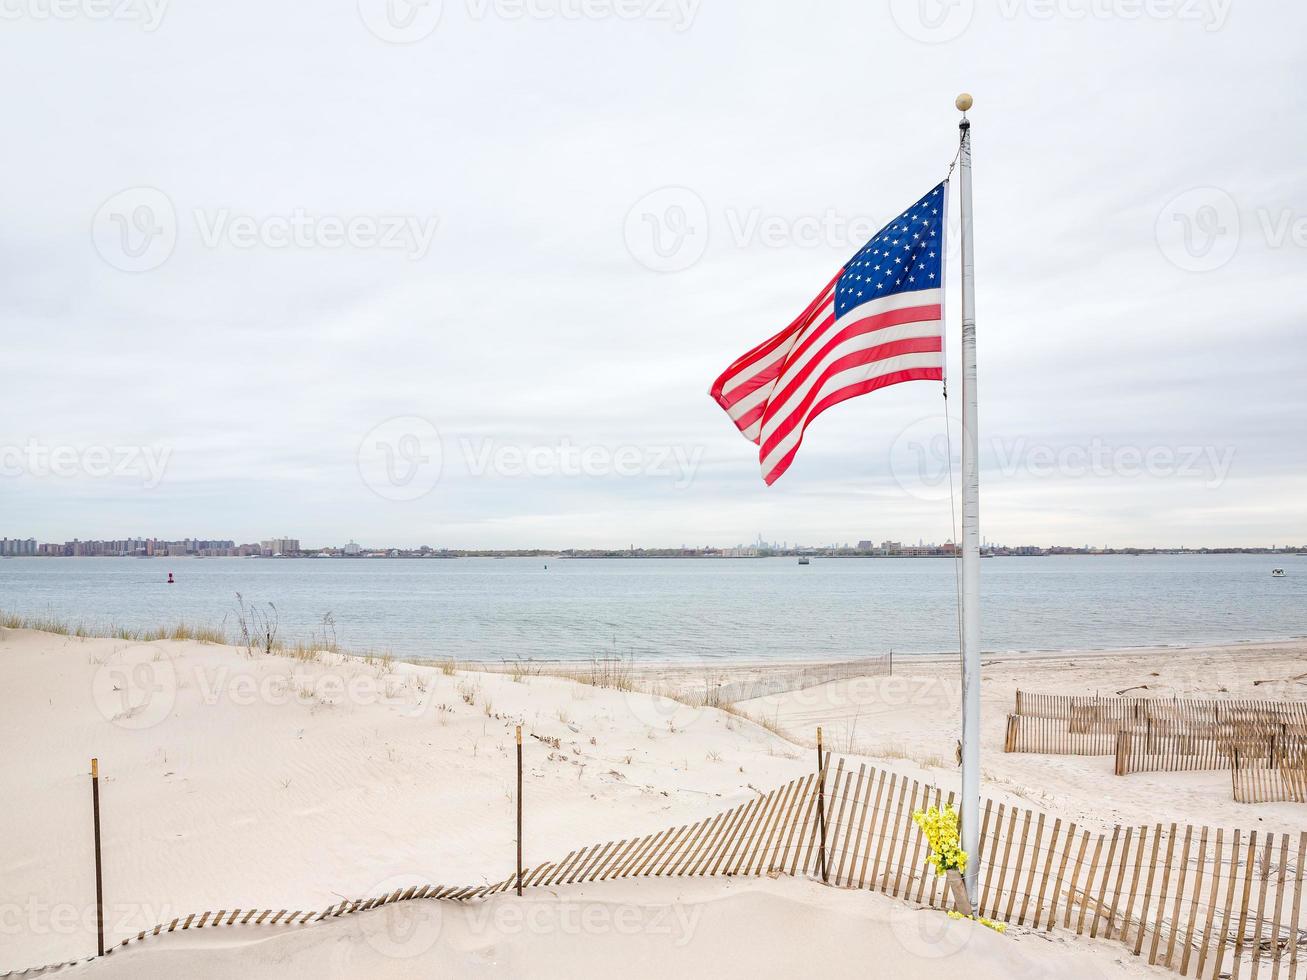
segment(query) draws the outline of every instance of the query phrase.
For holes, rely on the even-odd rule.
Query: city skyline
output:
[[[574,547],[456,548],[429,545],[360,543],[351,538],[344,544],[318,544],[301,547],[300,539],[284,537],[237,544],[236,539],[210,539],[187,537],[174,540],[155,538],[72,539],[61,542],[42,542],[35,538],[0,538],[0,557],[354,557],[399,557],[534,554],[594,557],[625,555],[659,557],[758,557],[773,554],[825,553],[830,554],[953,556],[956,552],[953,540],[935,541],[919,537],[915,543],[891,539],[863,539],[818,543],[766,541],[760,532],[756,541],[750,543],[685,545],[676,547],[638,546],[632,541],[627,547],[587,548]],[[1051,554],[1154,553],[1307,553],[1307,545],[1178,546],[1159,548],[1134,545],[1002,544],[985,540],[981,550],[990,555],[1031,556]]]

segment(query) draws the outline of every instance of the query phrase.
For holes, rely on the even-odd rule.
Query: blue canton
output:
[[[942,285],[942,261],[945,233],[944,183],[941,183],[878,232],[846,265],[837,284],[834,298],[836,319],[862,304],[898,293],[935,288]]]

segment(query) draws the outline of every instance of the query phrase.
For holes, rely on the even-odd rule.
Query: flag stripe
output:
[[[776,421],[787,415],[787,405],[804,386],[804,381],[825,363],[848,352],[878,346],[896,339],[925,336],[939,338],[941,333],[942,308],[937,304],[889,311],[873,316],[859,316],[860,311],[845,318],[843,327],[838,323],[824,335],[822,347],[811,350],[811,357],[793,359],[775,385],[766,410],[767,416]]]
[[[892,362],[880,362],[855,368],[828,380],[814,406],[814,411],[769,453],[761,456],[761,467],[765,480],[770,476],[773,480],[787,468],[795,450],[802,444],[808,426],[814,418],[827,408],[853,396],[908,380],[942,377],[942,367],[938,362],[937,355],[927,354],[904,355]]]
[[[730,365],[716,381],[711,393],[724,409],[729,409],[730,396],[722,393],[735,389],[741,384],[765,372],[768,367],[784,361],[794,337],[812,322],[812,318],[819,309],[832,303],[834,287],[841,276],[837,275],[808,307],[787,328],[743,355]]]
[[[787,385],[786,377],[810,363],[805,357],[819,340],[826,341],[829,336],[828,330],[833,325],[842,338],[858,332],[875,330],[889,324],[907,322],[927,322],[941,318],[940,305],[922,301],[938,300],[943,294],[940,289],[897,295],[865,304],[848,314],[840,322],[834,323],[834,302],[823,311],[827,315],[802,338],[798,338],[788,358],[784,374],[778,378],[775,371],[768,371],[765,382],[775,382],[764,386],[764,380],[748,382],[726,393],[726,401],[730,403],[728,413],[743,432],[759,415],[756,408],[773,400],[778,389],[783,393]]]
[[[919,380],[943,381],[943,370],[942,366],[931,368],[911,368],[868,380],[859,384],[848,386],[833,393],[815,408],[817,414],[838,402],[885,387],[906,381]],[[788,468],[797,452],[802,440],[800,439],[781,459],[773,462],[770,471],[764,465],[764,479],[767,485],[773,484]]]
[[[746,385],[742,385],[729,395],[734,402],[728,413],[737,420],[756,405],[767,402],[775,388],[765,389],[758,387],[735,398],[735,393],[744,391]],[[834,323],[834,312],[832,304],[819,322],[815,324],[815,329],[824,332]],[[794,362],[792,358],[786,358],[784,364],[769,376],[769,380],[774,381],[781,377],[781,372],[788,369],[788,365]]]
[[[906,354],[942,353],[942,339],[936,335],[906,337],[871,347],[864,346],[845,351],[823,363],[820,370],[804,385],[802,394],[782,407],[776,416],[769,411],[764,418],[761,451],[764,457],[799,424],[807,424],[817,413],[814,409],[829,379],[849,369],[882,361],[888,361]],[[938,361],[942,367],[942,355]]]
[[[902,293],[863,304],[850,311],[836,321],[833,316],[833,304],[831,308],[833,325],[838,332],[854,326],[865,319],[880,321],[884,316],[898,311],[920,307],[938,307],[942,295],[939,289],[909,293]],[[818,343],[825,340],[825,335],[817,330],[812,330],[795,344],[787,363],[787,367],[798,362]],[[927,309],[920,315],[916,315],[916,319],[938,319]],[[832,325],[826,322],[821,330]]]

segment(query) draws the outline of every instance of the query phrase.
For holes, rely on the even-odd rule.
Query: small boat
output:
[[[1274,568],[1271,573],[1272,577],[1281,578],[1286,577],[1286,573],[1284,569],[1280,568]]]
[[[806,557],[801,557],[797,559],[799,565],[810,565],[810,559]]]

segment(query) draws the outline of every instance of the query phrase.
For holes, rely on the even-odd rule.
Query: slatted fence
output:
[[[1117,750],[1117,735],[1121,729],[1119,724],[1099,726],[1091,730],[1071,731],[1068,720],[1051,717],[1010,714],[1007,719],[1004,750],[1010,753],[1040,753],[1070,755],[1113,755]]]
[[[729,704],[774,694],[806,689],[833,681],[858,677],[891,675],[893,671],[893,652],[871,655],[857,660],[788,668],[769,668],[758,677],[709,685],[708,698],[711,704]]]
[[[1274,802],[1307,802],[1307,740],[1295,739],[1280,739],[1273,742],[1269,751],[1263,754],[1251,753],[1239,750],[1232,752],[1232,787],[1234,799],[1239,802],[1257,803]]]
[[[1115,775],[1122,775],[1141,772],[1218,770],[1229,768],[1231,764],[1231,743],[1229,739],[1200,735],[1176,734],[1159,734],[1143,731],[1120,731],[1117,736],[1115,759]]]
[[[1083,725],[1086,719],[1129,725],[1161,721],[1179,722],[1194,731],[1205,725],[1235,724],[1286,725],[1307,728],[1307,701],[1282,701],[1270,699],[1217,699],[1050,695],[1017,690],[1015,711],[1017,715],[1073,720],[1077,717]]]
[[[1251,699],[1222,700],[1065,696],[1016,691],[1016,712],[1007,718],[1004,751],[1072,755],[1113,755],[1115,774],[1167,771],[1232,770],[1234,798],[1240,802],[1304,801],[1302,760],[1307,757],[1307,703]]]
[[[1119,941],[1134,955],[1189,977],[1298,977],[1307,952],[1303,902],[1307,833],[1289,835],[1164,824],[1104,828],[1085,826],[1022,807],[985,800],[981,810],[978,912],[989,918],[1023,927]],[[922,906],[945,910],[952,902],[943,881],[928,870],[926,840],[911,818],[916,810],[953,801],[936,786],[827,754],[821,772],[808,774],[713,816],[649,834],[590,845],[522,870],[524,888],[603,882],[625,878],[789,875],[824,876],[832,886],[876,891]],[[518,884],[515,874],[493,885],[454,887],[416,886],[367,900],[342,901],[320,911],[222,910],[174,919],[119,942],[110,952],[164,933],[214,927],[298,927],[411,899],[471,901],[512,892]]]

